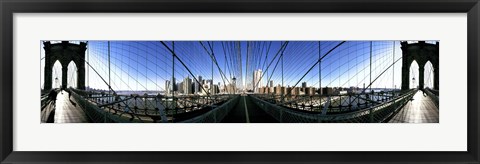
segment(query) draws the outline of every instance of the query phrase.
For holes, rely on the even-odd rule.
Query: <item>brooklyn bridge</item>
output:
[[[41,104],[40,119],[42,123],[439,123],[439,41],[434,41],[41,41]]]

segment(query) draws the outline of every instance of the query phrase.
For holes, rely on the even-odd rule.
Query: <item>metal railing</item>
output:
[[[439,92],[437,90],[433,90],[429,88],[426,88],[425,91],[428,96],[434,103],[437,108],[438,110],[439,108]]]
[[[417,90],[409,90],[409,91],[397,97],[386,102],[363,109],[340,114],[323,115],[320,113],[309,113],[302,111],[290,109],[280,106],[271,103],[254,96],[250,96],[255,100],[253,102],[270,115],[276,119],[280,122],[302,123],[311,122],[352,122],[365,123],[384,122],[411,99]]]
[[[344,113],[353,111],[358,110],[365,109],[371,106],[381,104],[389,101],[401,94],[401,91],[379,91],[381,92],[363,93],[333,94],[327,95],[295,95],[284,97],[282,95],[266,94],[253,94],[257,97],[268,102],[287,108],[313,112],[320,112],[324,111],[326,113]],[[323,110],[328,107],[328,110]]]
[[[82,107],[93,122],[184,122],[195,117],[204,115],[211,110],[213,105],[214,109],[225,106],[224,104],[228,102],[234,95],[219,95],[209,96],[189,95],[175,96],[174,98],[161,95],[150,95],[146,94],[142,95],[137,94],[123,95],[119,95],[111,94],[105,91],[87,91],[68,88],[74,92],[73,96],[77,101],[81,102]],[[220,115],[214,120],[221,120]]]

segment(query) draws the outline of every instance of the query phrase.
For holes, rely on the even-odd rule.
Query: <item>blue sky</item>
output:
[[[378,80],[373,83],[373,88],[399,88],[401,84],[401,60],[380,76],[393,62],[401,57],[400,41],[348,41],[336,48],[321,61],[321,81],[319,77],[319,64],[316,64],[320,56],[323,56],[341,42],[339,41],[289,41],[287,45],[284,41],[221,42],[217,41],[210,42],[204,41],[164,41],[165,45],[158,41],[88,41],[88,46],[86,54],[89,65],[87,72],[86,85],[95,88],[108,89],[107,84],[98,77],[102,77],[111,84],[114,90],[145,90],[160,91],[164,90],[166,80],[172,80],[172,54],[167,48],[173,49],[178,57],[187,67],[183,66],[178,59],[175,59],[175,71],[176,83],[188,76],[192,79],[192,75],[201,76],[205,79],[214,79],[214,83],[223,85],[233,77],[237,77],[237,83],[239,87],[252,85],[254,70],[262,69],[264,73],[261,86],[265,86],[268,79],[273,80],[275,86],[282,83],[282,60],[278,60],[283,52],[283,84],[292,86],[299,82],[297,86],[301,86],[301,82],[307,82],[308,86],[318,87],[321,82],[321,87],[344,87],[369,85],[370,79],[370,46],[372,57],[372,80],[378,77]],[[68,80],[69,86],[76,86],[76,68],[75,64],[69,64]],[[425,77],[426,86],[433,85],[433,75],[431,65],[427,63]],[[61,79],[61,68],[57,63],[53,70],[53,78]],[[43,45],[41,43],[42,83],[43,88],[44,56]],[[418,65],[412,64],[411,71],[411,77],[418,76]],[[108,45],[110,42],[110,77],[109,72]],[[218,67],[222,70],[228,80],[223,79]],[[212,62],[212,50],[218,66]],[[306,72],[315,65],[311,72]],[[284,51],[280,48],[286,44]]]

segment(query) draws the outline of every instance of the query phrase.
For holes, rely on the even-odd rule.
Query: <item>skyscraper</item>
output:
[[[201,92],[201,85],[203,85],[203,81],[202,76],[198,76],[198,82],[195,81],[194,84],[195,85],[194,90],[195,94],[197,92]]]
[[[175,79],[174,77],[172,82],[170,82],[171,87],[171,91],[174,92],[174,91],[178,91],[178,87],[176,81],[176,77]]]
[[[188,75],[184,80],[183,83],[183,87],[182,85],[184,93],[185,94],[192,94],[191,92],[192,90],[191,85],[192,87],[192,82],[190,78],[189,77]]]
[[[306,92],[307,88],[307,83],[306,82],[302,82],[302,87],[299,89],[303,92]]]
[[[181,82],[179,82],[177,86],[177,93],[184,93],[183,88],[184,90],[183,85],[183,81]]]
[[[168,80],[165,81],[165,86],[164,91],[165,89],[165,94],[168,95],[171,93],[171,82]]]
[[[270,80],[270,86],[268,87],[274,87],[273,84],[273,80]]]
[[[256,70],[255,69],[253,76],[253,89],[256,94],[257,92],[258,94],[259,90],[258,88],[262,87],[263,83],[262,85],[262,80],[261,78],[262,74],[262,70],[260,69]]]

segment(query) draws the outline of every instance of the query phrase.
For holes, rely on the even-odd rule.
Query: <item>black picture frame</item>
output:
[[[479,34],[480,7],[479,0],[372,0],[252,0],[248,1],[242,0],[102,0],[75,0],[71,1],[63,0],[0,0],[1,21],[0,64],[1,69],[0,74],[1,83],[0,88],[1,119],[0,124],[0,151],[1,163],[64,163],[68,162],[89,163],[225,163],[382,163],[386,162],[409,163],[444,162],[453,163],[479,163],[479,107],[478,95],[479,91]],[[13,17],[13,13],[48,13],[64,12],[69,13],[144,13],[149,12],[172,13],[187,12],[185,13],[200,12],[271,13],[350,13],[354,12],[383,13],[405,13],[409,12],[420,13],[468,13],[468,30],[468,126],[468,151],[464,152],[312,152],[23,152],[13,151],[13,120],[12,116],[13,108],[13,88]]]

